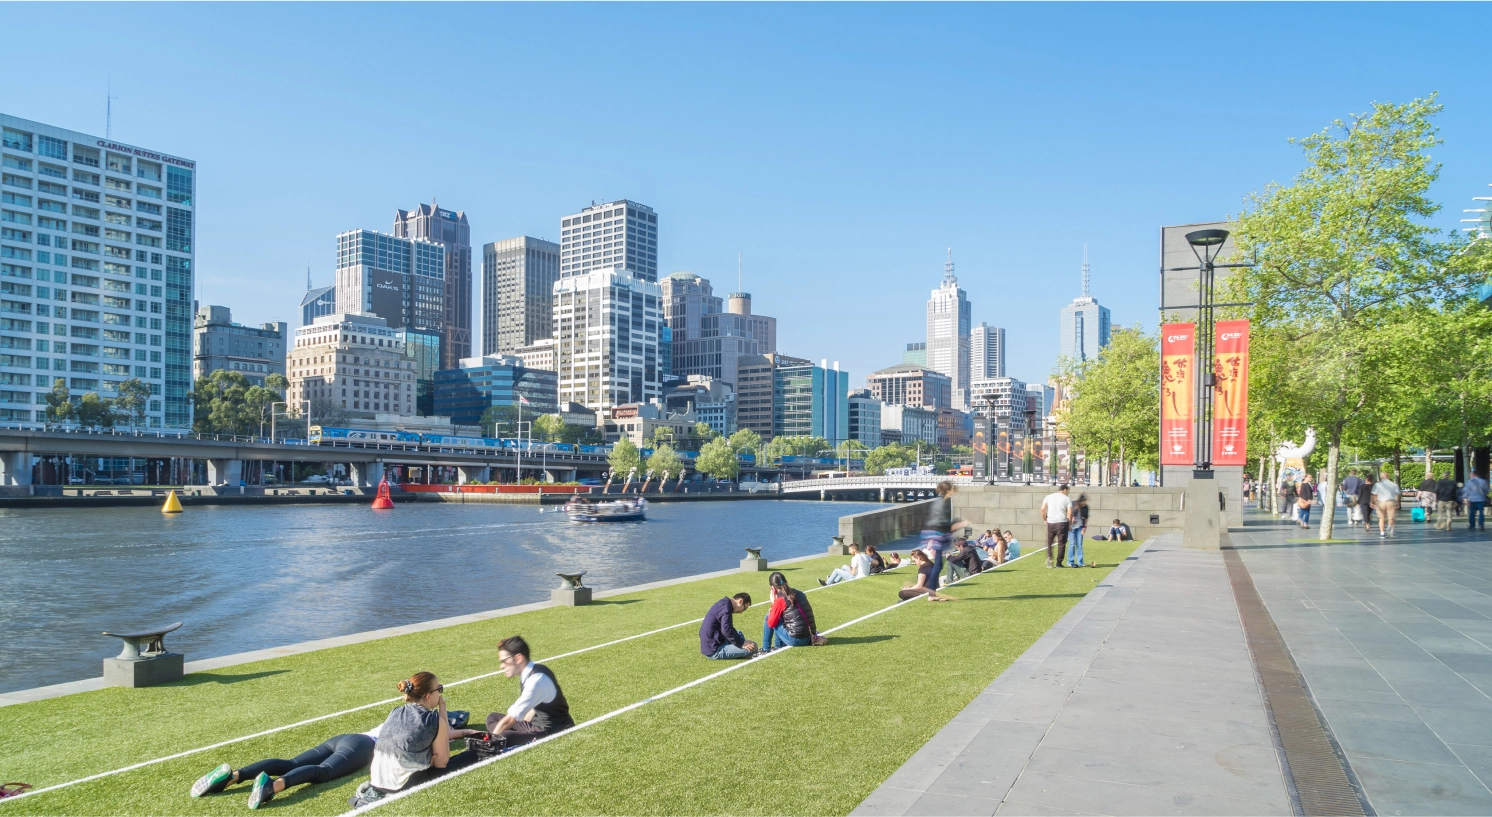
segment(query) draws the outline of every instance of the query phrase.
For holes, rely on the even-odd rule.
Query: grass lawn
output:
[[[951,588],[960,603],[912,603],[837,632],[827,647],[794,649],[379,808],[388,814],[840,814],[849,812],[1133,550],[1137,543],[1090,542],[1084,547],[1100,569],[1046,570],[1038,554]],[[766,573],[732,575],[607,599],[589,607],[557,608],[202,673],[173,685],[140,690],[111,689],[0,709],[0,778],[46,786],[394,696],[394,682],[424,668],[437,673],[445,683],[496,670],[495,641],[517,631],[529,640],[539,659],[696,618],[721,595],[746,590],[759,602],[766,598]],[[0,817],[10,814],[224,814],[243,811],[249,787],[194,801],[185,794],[193,779],[218,761],[240,766],[264,757],[290,757],[337,733],[368,730],[382,721],[391,703],[17,801],[0,801]],[[697,626],[691,625],[556,661],[552,664],[578,723],[723,669],[698,655]],[[909,575],[905,569],[810,594],[822,630],[888,606]],[[279,814],[339,814],[364,774],[283,794],[264,808]],[[512,702],[518,682],[501,676],[447,688],[451,708],[472,710],[475,720]],[[784,568],[794,586],[809,589],[843,557],[800,562]],[[737,617],[737,624],[753,641],[759,637],[764,605]]]

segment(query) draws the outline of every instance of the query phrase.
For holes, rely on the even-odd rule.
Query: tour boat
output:
[[[598,501],[588,498],[577,497],[565,504],[564,509],[570,520],[581,522],[603,522],[645,520],[647,501],[641,497],[602,501]]]

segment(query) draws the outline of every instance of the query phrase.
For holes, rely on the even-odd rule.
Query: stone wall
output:
[[[1046,525],[1039,513],[1043,498],[1055,490],[1049,485],[961,485],[954,497],[954,516],[967,520],[977,533],[999,526],[1000,530],[1010,530],[1028,549],[1045,545]],[[1090,509],[1088,536],[1106,534],[1109,526],[1115,517],[1128,524],[1138,540],[1168,531],[1179,531],[1183,529],[1182,488],[1076,487],[1069,492],[1071,499],[1086,493]]]
[[[878,510],[840,517],[838,534],[843,537],[846,545],[853,543],[877,546],[919,533],[926,518],[928,501],[899,504]]]

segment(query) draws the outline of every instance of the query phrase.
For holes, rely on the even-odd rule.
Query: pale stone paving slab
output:
[[[1144,544],[852,813],[865,815],[1116,814],[1290,814],[1290,799],[1221,554],[1180,550],[1178,534],[1167,534]]]

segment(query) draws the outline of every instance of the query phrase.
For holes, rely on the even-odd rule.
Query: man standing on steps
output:
[[[486,720],[487,729],[498,741],[504,750],[525,744],[574,726],[567,701],[554,675],[543,665],[530,662],[529,644],[520,636],[512,636],[499,643],[500,666],[505,676],[520,678],[521,689],[518,698],[505,713],[490,713]]]
[[[1069,533],[1073,505],[1068,495],[1069,486],[1065,483],[1060,485],[1057,491],[1045,497],[1041,505],[1041,512],[1047,526],[1046,551],[1047,555],[1046,568],[1053,568],[1053,542],[1057,543],[1056,564],[1060,566],[1065,556],[1066,544]]]

